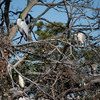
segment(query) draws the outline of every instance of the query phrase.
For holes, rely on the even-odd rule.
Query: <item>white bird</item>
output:
[[[25,84],[23,79],[21,75],[18,75],[19,81],[19,83],[20,87],[24,88]]]
[[[17,21],[17,25],[20,32],[22,36],[20,40],[20,43],[23,36],[24,38],[27,42],[28,38],[28,33],[29,29],[28,26],[24,20],[20,18],[18,18]]]
[[[95,77],[97,75],[97,71],[96,71],[98,67],[98,65],[99,64],[96,63],[92,64],[93,74]]]
[[[17,100],[34,100],[27,97],[21,97]]]
[[[19,100],[25,100],[25,98],[20,97]]]
[[[79,32],[78,34],[75,34],[75,40],[81,42],[83,46],[84,44],[85,46],[85,40],[86,42],[85,35],[83,33]]]

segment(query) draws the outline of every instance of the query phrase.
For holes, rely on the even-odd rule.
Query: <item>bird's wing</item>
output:
[[[28,37],[28,26],[25,21],[22,21],[21,24],[21,26],[23,30],[26,34]]]
[[[25,84],[23,79],[22,76],[18,75],[19,79],[19,84],[23,89]]]
[[[28,40],[28,26],[25,21],[23,21],[21,22],[21,26],[23,33],[22,31],[23,36],[26,41]]]
[[[86,35],[82,34],[82,38],[85,43],[86,38],[85,40],[85,36]]]

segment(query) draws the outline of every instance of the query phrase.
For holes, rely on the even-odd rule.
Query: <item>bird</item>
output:
[[[19,84],[21,88],[24,88],[25,85],[24,80],[21,75],[18,75],[19,80]]]
[[[98,65],[99,64],[95,63],[91,65],[92,67],[93,75],[96,76],[97,74]]]
[[[28,26],[24,20],[20,18],[18,18],[17,21],[18,30],[20,31],[21,35],[22,35],[20,40],[19,42],[19,44],[24,36],[25,41],[29,40],[28,39],[28,33],[29,29]]]
[[[75,32],[74,37],[75,35],[75,40],[81,42],[82,45],[85,45],[85,40],[86,42],[85,35],[82,33],[80,31],[77,35]]]
[[[26,97],[21,97],[17,100],[32,100],[30,98]]]

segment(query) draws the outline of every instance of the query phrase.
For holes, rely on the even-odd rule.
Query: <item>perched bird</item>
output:
[[[85,45],[85,40],[86,42],[85,35],[83,33],[79,32],[78,34],[74,34],[75,36],[75,40],[81,42],[82,45]]]
[[[28,38],[28,33],[29,29],[28,26],[24,20],[20,18],[18,18],[17,21],[17,25],[19,30],[21,34],[22,35],[19,43],[21,42],[22,38],[23,36],[24,38],[27,42]]]
[[[25,99],[21,97],[17,100],[25,100]]]
[[[99,64],[95,63],[91,65],[92,67],[93,75],[96,76],[97,75],[97,71],[96,71],[98,67],[98,65]]]
[[[23,79],[21,75],[18,75],[19,81],[19,83],[20,87],[24,88],[25,84]]]
[[[17,100],[32,100],[30,98],[26,97],[21,97]]]

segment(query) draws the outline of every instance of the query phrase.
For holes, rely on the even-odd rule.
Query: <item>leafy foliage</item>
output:
[[[52,24],[48,24],[41,21],[40,22],[36,24],[37,28],[37,31],[34,32],[40,37],[38,37],[39,41],[41,39],[46,39],[46,38],[55,36],[61,33],[62,31],[63,33],[63,29],[60,27],[56,27]],[[64,25],[60,22],[54,22],[54,24],[60,25]]]

